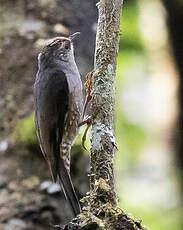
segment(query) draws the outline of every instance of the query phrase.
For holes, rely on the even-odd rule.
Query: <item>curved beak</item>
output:
[[[75,33],[69,36],[69,37],[71,41],[75,40],[75,39],[79,34],[80,36],[80,32],[75,32]]]

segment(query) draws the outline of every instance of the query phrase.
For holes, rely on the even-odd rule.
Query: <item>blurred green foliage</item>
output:
[[[139,72],[139,64],[140,62],[142,74],[146,75],[148,66],[146,53],[145,50],[139,27],[139,20],[138,5],[136,1],[125,1],[124,3],[121,24],[121,30],[122,32],[120,42],[120,46],[118,60],[116,83],[116,103],[115,124],[115,128],[118,150],[116,154],[115,165],[116,166],[117,180],[122,180],[123,177],[122,172],[126,175],[137,166],[139,156],[147,139],[147,132],[145,128],[139,124],[130,121],[125,113],[122,95],[128,86],[129,82],[132,81],[136,82],[139,80],[136,73]],[[164,208],[155,204],[154,205],[145,203],[137,204],[133,205],[125,201],[125,195],[119,192],[124,190],[121,186],[125,187],[129,186],[122,181],[118,187],[118,194],[120,198],[120,206],[130,213],[138,220],[142,220],[142,224],[148,227],[148,229],[155,230],[180,230],[182,225],[182,208]],[[136,71],[130,71],[135,68],[136,68]]]
[[[148,227],[149,230],[180,230],[183,223],[182,218],[182,208],[178,209],[167,209],[151,207],[130,207],[127,205],[128,206],[126,210],[128,214],[129,213],[133,213],[133,217],[134,215],[137,220],[142,220],[142,225]]]
[[[138,8],[137,4],[133,1],[125,1],[124,4],[123,8],[121,28],[122,34],[122,38],[120,41],[120,51],[125,52],[123,51],[127,51],[128,53],[131,51],[143,52],[144,50],[139,29],[138,18]]]
[[[34,120],[34,114],[31,115],[31,116],[26,119],[22,120],[19,121],[15,130],[14,136],[18,143],[19,142],[24,142],[26,144],[33,144],[37,143],[37,138],[35,129]]]
[[[121,98],[124,90],[126,88],[129,81],[136,81],[136,75],[129,74],[130,69],[138,68],[139,62],[145,63],[145,52],[142,41],[139,29],[138,18],[138,5],[133,1],[128,2],[124,2],[121,24],[122,35],[121,35],[119,52],[117,69],[116,86],[116,104],[115,127],[117,143],[119,150],[117,153],[116,165],[120,167],[131,166],[138,160],[138,155],[146,139],[146,133],[144,128],[139,125],[131,123],[128,118],[125,114],[123,108],[123,102]]]

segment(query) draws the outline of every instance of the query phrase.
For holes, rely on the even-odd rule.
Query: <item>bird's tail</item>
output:
[[[70,175],[64,164],[64,162],[62,158],[60,158],[59,161],[59,169],[61,169],[57,171],[57,181],[58,181],[60,185],[63,189],[65,196],[69,203],[72,209],[74,216],[78,215],[79,214],[81,210],[79,202],[74,189],[71,179]]]

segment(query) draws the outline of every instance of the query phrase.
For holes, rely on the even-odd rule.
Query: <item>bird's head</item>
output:
[[[46,64],[47,66],[51,66],[57,64],[62,64],[66,62],[69,62],[70,58],[71,60],[74,56],[73,40],[81,33],[77,32],[67,37],[57,37],[50,40],[49,41],[38,56],[39,66],[42,64]]]

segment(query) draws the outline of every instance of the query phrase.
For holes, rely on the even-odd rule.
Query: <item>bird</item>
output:
[[[82,83],[79,71],[76,64],[74,56],[74,50],[73,41],[81,33],[77,32],[67,37],[56,37],[50,40],[44,47],[38,57],[38,70],[34,85],[35,124],[36,130],[42,152],[48,164],[53,179],[55,183],[59,183],[71,208],[73,215],[75,216],[81,212],[81,208],[71,180],[70,171],[70,150],[79,131],[79,124],[82,120],[83,104],[83,98]]]

